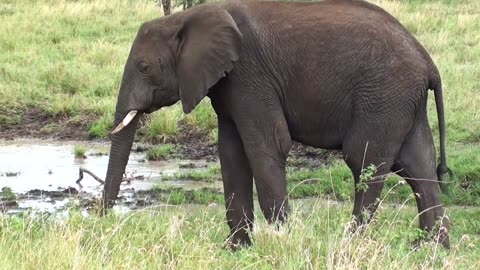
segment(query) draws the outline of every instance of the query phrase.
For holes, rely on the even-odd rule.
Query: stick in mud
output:
[[[105,181],[101,179],[101,178],[97,176],[92,172],[84,168],[79,168],[79,178],[80,179],[76,180],[76,183],[82,191],[83,187],[81,184],[82,178],[83,180],[84,174],[82,173],[86,173],[90,175],[97,181],[103,185],[105,184]],[[125,173],[125,175],[122,180],[122,182],[127,182],[127,184],[131,184],[129,183],[133,180],[144,180],[145,178],[143,175],[135,177],[132,173],[130,177]],[[146,178],[149,179],[152,173],[150,173],[150,175]]]
[[[76,182],[77,185],[78,183],[80,190],[84,187],[80,183],[84,176],[83,174],[84,172],[90,175],[97,181],[102,184],[106,183],[100,178],[90,171],[84,168],[79,168],[79,178]]]

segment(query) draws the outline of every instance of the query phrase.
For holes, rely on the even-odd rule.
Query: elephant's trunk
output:
[[[111,207],[118,195],[120,186],[126,166],[128,162],[129,156],[133,143],[135,133],[141,114],[140,112],[132,119],[130,123],[117,133],[111,135],[111,146],[108,167],[103,192],[103,209]],[[117,106],[115,116],[114,126],[118,126],[126,116],[129,113],[119,106]]]

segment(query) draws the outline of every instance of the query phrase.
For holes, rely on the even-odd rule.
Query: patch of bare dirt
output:
[[[213,161],[217,160],[218,156],[218,150],[216,144],[212,143],[207,133],[199,131],[197,128],[191,127],[186,124],[182,123],[180,126],[179,134],[176,139],[176,143],[180,145],[180,155],[187,158],[192,159],[204,159],[208,161]]]
[[[95,115],[90,115],[73,119],[68,116],[51,116],[47,114],[39,109],[34,108],[24,111],[19,122],[18,123],[10,124],[0,124],[0,138],[7,140],[11,140],[19,138],[38,138],[42,139],[51,138],[63,140],[88,140],[88,125],[95,120]],[[18,112],[12,112],[16,114]]]
[[[294,142],[288,159],[287,164],[289,167],[300,168],[318,169],[321,165],[327,165],[337,159],[341,159],[342,156],[340,151],[327,150],[313,147],[302,144],[298,142]]]

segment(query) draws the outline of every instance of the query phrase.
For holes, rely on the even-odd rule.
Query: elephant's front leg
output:
[[[258,194],[259,202],[262,212],[270,224],[278,221],[282,222],[286,219],[289,206],[288,204],[286,182],[286,173],[285,168],[286,164],[286,160],[292,144],[290,134],[283,114],[269,115],[265,113],[255,117],[251,116],[248,124],[240,124],[242,127],[241,133],[245,148],[246,153],[253,173]]]
[[[219,116],[219,136],[218,140],[220,161],[223,181],[227,221],[231,232],[230,236],[231,246],[234,249],[242,245],[251,245],[251,241],[249,236],[249,232],[252,228],[253,220],[253,177],[244,149],[242,142],[235,126],[232,121],[223,118]]]

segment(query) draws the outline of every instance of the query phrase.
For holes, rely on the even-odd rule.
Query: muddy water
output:
[[[55,209],[64,207],[69,201],[68,197],[63,195],[77,192],[84,197],[98,197],[102,189],[101,184],[85,173],[80,187],[75,182],[79,177],[79,168],[82,167],[91,171],[101,178],[105,177],[108,161],[109,144],[93,142],[66,142],[20,140],[16,141],[0,141],[0,189],[8,186],[17,196],[15,209],[26,209],[30,208],[45,209]],[[204,161],[177,160],[171,161],[145,161],[145,153],[132,152],[126,170],[127,176],[134,179],[129,183],[121,184],[121,194],[129,198],[134,191],[151,189],[154,185],[180,186],[186,188],[194,188],[201,187],[206,184],[193,181],[162,181],[162,176],[171,175],[178,171],[180,164],[189,163],[196,167],[204,167],[211,164]],[[73,153],[75,145],[83,145],[87,150],[85,159],[76,159]]]

